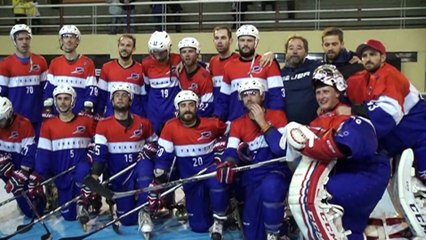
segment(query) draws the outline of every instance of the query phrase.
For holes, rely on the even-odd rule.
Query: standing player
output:
[[[112,176],[137,161],[139,152],[143,149],[145,143],[154,142],[158,138],[154,131],[152,126],[148,119],[139,116],[130,112],[130,107],[132,103],[133,94],[130,86],[124,83],[114,85],[111,91],[111,99],[114,110],[114,115],[99,121],[96,129],[94,154],[93,157],[94,161],[91,173],[96,180],[104,171],[104,166],[109,176]],[[147,187],[153,179],[153,162],[148,158],[138,162],[134,169],[116,178],[110,182],[112,191],[127,191]],[[138,195],[137,200],[133,196],[116,199],[116,213],[118,217],[147,201],[147,193],[142,193]],[[138,214],[136,213],[123,218],[120,222],[124,225],[132,225],[137,224]]]
[[[342,74],[338,71],[334,65],[322,65],[316,69],[313,75],[313,83],[316,97],[321,113],[308,127],[291,121],[287,126],[287,136],[282,138],[283,149],[286,141],[296,150],[313,159],[313,163],[301,174],[293,174],[291,190],[296,180],[299,187],[290,192],[289,199],[302,195],[307,197],[296,201],[295,206],[291,208],[294,217],[306,238],[330,239],[326,236],[334,235],[336,239],[346,239],[346,234],[349,240],[365,240],[363,233],[368,221],[369,216],[385,191],[390,177],[390,166],[388,158],[377,153],[378,144],[375,129],[367,119],[352,115],[350,108],[339,101],[340,96],[346,88],[346,84]],[[322,182],[322,169],[327,168],[328,164],[334,160],[338,160],[330,176],[325,176],[326,182]],[[303,229],[309,229],[312,231],[303,231]],[[296,172],[300,169],[301,162]]]
[[[9,98],[14,107],[14,111],[24,116],[30,120],[35,131],[37,140],[41,124],[41,116],[43,100],[43,89],[47,76],[47,63],[44,57],[31,52],[31,45],[32,35],[31,30],[27,25],[19,24],[12,27],[10,32],[10,36],[16,49],[15,54],[6,57],[0,64],[0,95]]]
[[[77,95],[75,101],[75,106],[73,109],[73,113],[77,114],[84,111],[92,114],[95,107],[98,94],[97,82],[95,76],[95,67],[93,61],[89,58],[83,55],[77,53],[77,48],[80,43],[81,38],[81,34],[78,28],[74,25],[64,25],[59,32],[59,39],[60,49],[64,51],[64,55],[54,58],[51,62],[49,67],[47,79],[48,79],[44,92],[44,107],[48,109],[45,110],[55,112],[55,109],[51,109],[53,104],[52,92],[55,87],[60,84],[66,84],[70,85],[74,88]]]
[[[119,59],[110,61],[110,62],[104,64],[102,68],[99,80],[99,95],[97,107],[98,108],[97,112],[101,113],[101,114],[105,112],[105,116],[109,116],[113,114],[113,109],[111,100],[111,91],[114,87],[114,85],[125,83],[132,88],[134,98],[130,110],[131,112],[141,116],[147,115],[143,106],[146,100],[146,93],[145,89],[142,69],[142,65],[133,59],[133,55],[136,45],[136,40],[132,35],[126,34],[119,37],[118,42]]]
[[[280,148],[279,142],[284,131],[284,127],[287,123],[287,119],[283,111],[275,110],[265,109],[263,104],[265,99],[265,89],[263,84],[257,79],[249,78],[241,79],[241,83],[238,89],[239,99],[244,103],[247,113],[232,122],[227,147],[222,156],[222,163],[218,166],[217,177],[221,182],[225,182],[229,184],[233,182],[233,172],[229,169],[236,165],[241,165],[259,162],[285,156],[285,151]],[[238,186],[244,194],[243,223],[244,238],[258,240],[264,239],[273,240],[278,238],[284,212],[284,202],[290,181],[291,177],[291,172],[287,166],[279,162],[241,173]],[[250,154],[248,154],[246,159],[240,159],[238,152],[239,144],[247,144]]]
[[[30,173],[34,168],[34,161],[36,146],[34,139],[34,130],[29,120],[19,114],[14,113],[12,102],[7,97],[0,97],[0,178],[6,183],[5,188],[8,193],[12,192],[16,196],[20,195],[22,191],[27,189],[28,178]],[[18,197],[17,200],[18,206],[27,217],[32,218],[33,212],[24,197]]]
[[[284,100],[285,94],[278,64],[276,60],[271,66],[260,67],[260,56],[254,53],[259,42],[259,33],[256,27],[252,25],[242,25],[237,31],[238,46],[240,53],[240,58],[232,60],[225,65],[224,70],[224,74],[219,96],[214,114],[222,120],[227,121],[231,121],[239,117],[244,114],[244,106],[238,99],[238,88],[243,78],[251,77],[260,80],[265,87],[265,98],[264,107],[279,110],[284,110]]]
[[[54,105],[59,115],[43,122],[41,129],[37,151],[35,165],[35,171],[31,174],[29,185],[35,186],[45,179],[56,175],[68,169],[73,166],[77,168],[72,172],[53,180],[58,190],[58,204],[62,205],[70,200],[80,194],[81,189],[84,176],[88,174],[90,167],[87,157],[89,143],[94,134],[95,123],[93,119],[86,116],[81,116],[74,114],[72,110],[76,103],[76,93],[70,85],[60,84],[53,90]],[[77,215],[77,209],[75,204],[72,204],[67,207],[62,209],[61,213],[65,220],[72,221],[76,219]],[[101,205],[100,199],[88,193],[82,195],[81,202],[87,205],[91,203],[98,211]],[[33,197],[43,193],[43,189],[35,188],[28,193]],[[95,199],[95,202],[90,202]]]
[[[190,37],[186,37],[181,40],[178,45],[179,50],[183,64],[184,68],[179,74],[178,76],[181,88],[184,90],[190,90],[194,92],[200,99],[198,114],[203,117],[210,117],[213,113],[213,84],[210,73],[206,69],[202,67],[198,64],[198,58],[200,54],[200,49],[199,42],[194,38]]]
[[[145,85],[148,97],[147,108],[147,115],[154,126],[154,130],[158,135],[160,133],[166,121],[174,117],[173,101],[178,92],[180,91],[179,82],[177,78],[176,67],[182,60],[178,54],[171,53],[171,48],[172,42],[169,35],[165,32],[154,31],[149,40],[148,45],[150,56],[143,59],[142,63],[145,76]]]
[[[159,182],[163,182],[167,181],[174,157],[175,159],[180,178],[185,178],[193,176],[203,169],[207,168],[207,172],[213,172],[217,169],[214,163],[214,147],[217,138],[223,135],[227,125],[215,118],[205,118],[197,116],[197,109],[199,105],[199,98],[195,93],[189,90],[182,90],[176,97],[174,101],[174,105],[177,112],[177,118],[168,121],[164,127],[158,142],[160,147],[157,156],[154,173],[156,178]],[[185,195],[186,207],[189,218],[189,224],[193,232],[207,232],[209,228],[213,223],[212,232],[212,239],[222,239],[223,222],[226,218],[225,212],[227,207],[228,200],[228,193],[227,186],[218,182],[216,179],[208,179],[199,182],[186,184],[183,186]]]

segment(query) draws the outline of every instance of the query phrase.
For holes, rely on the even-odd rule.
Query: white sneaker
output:
[[[279,238],[278,233],[267,233],[267,240],[279,240]]]
[[[214,240],[222,240],[223,232],[223,220],[214,219],[214,222],[211,228],[211,239]]]
[[[138,217],[139,231],[144,235],[148,233],[148,234],[152,232],[154,227],[151,219],[150,214],[143,209],[142,208],[139,212]]]

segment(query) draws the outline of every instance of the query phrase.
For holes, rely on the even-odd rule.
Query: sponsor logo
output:
[[[295,80],[302,79],[306,77],[308,77],[312,74],[311,73],[310,71],[306,71],[308,72],[300,73],[296,74],[291,76],[292,75],[287,75],[282,77],[283,82],[284,81]]]

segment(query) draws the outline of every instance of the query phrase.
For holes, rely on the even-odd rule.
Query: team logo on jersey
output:
[[[259,66],[253,66],[252,71],[251,69],[251,73],[257,73],[262,71],[262,68]]]
[[[129,79],[134,80],[138,80],[140,76],[139,74],[135,73],[130,73],[132,74],[128,77],[126,78]]]
[[[31,65],[31,69],[30,72],[36,72],[40,70],[40,65],[36,64],[32,64],[34,65]]]
[[[86,126],[77,126],[76,130],[72,133],[75,134],[80,134],[85,132],[86,128]]]
[[[165,74],[171,74],[175,72],[176,70],[176,66],[171,66],[170,70]]]
[[[142,129],[137,129],[137,131],[136,129],[130,137],[132,140],[132,138],[136,138],[142,135]]]
[[[196,83],[191,83],[190,88],[189,86],[189,90],[195,91],[194,92],[198,90],[198,84]]]
[[[74,71],[70,73],[73,74],[82,74],[84,72],[84,68],[82,67],[76,67]]]
[[[18,131],[12,131],[10,137],[9,135],[9,139],[14,139],[18,138],[19,134]]]
[[[205,132],[201,132],[201,136],[197,139],[199,141],[203,139],[207,139],[211,137],[212,136],[212,132],[210,131],[203,131]]]

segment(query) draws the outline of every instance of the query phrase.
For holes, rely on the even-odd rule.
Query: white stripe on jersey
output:
[[[221,87],[221,84],[223,79],[223,75],[218,75],[220,76],[214,76],[212,77],[213,83],[213,87]]]
[[[264,135],[260,135],[253,140],[246,143],[249,145],[249,149],[252,151],[259,150],[257,149],[264,148],[269,147],[269,146],[264,137]],[[241,141],[238,138],[234,137],[229,137],[228,140],[227,148],[233,148],[238,149],[238,146]],[[283,127],[276,129],[282,134],[284,134],[286,130],[285,131],[285,127]]]
[[[403,113],[402,108],[399,104],[398,101],[393,98],[385,96],[380,96],[377,100],[373,100],[369,103],[373,103],[373,106],[375,105],[379,107],[388,114],[392,117],[396,124],[397,126],[401,120],[403,116]],[[369,109],[372,108],[372,107],[368,107]]]
[[[160,137],[158,141],[158,145],[163,148],[164,148],[164,150],[168,153],[172,153],[174,150],[174,146],[173,142],[166,140]]]
[[[21,153],[22,150],[26,145],[22,143],[30,142],[34,142],[34,138],[25,138],[21,140],[23,141],[21,142],[9,142],[2,140],[0,140],[0,151],[2,151],[10,153]]]
[[[246,77],[244,78],[238,78],[234,79],[231,81],[231,85],[230,94],[235,93],[233,92],[238,92],[238,89],[242,80],[246,78]],[[268,88],[266,80],[262,78],[254,77],[251,79],[256,79],[262,83],[266,92],[267,92]]]
[[[213,141],[203,144],[183,145],[175,145],[175,152],[177,157],[195,157],[205,155],[211,153],[213,150],[216,140],[213,140]]]
[[[405,96],[403,108],[404,108],[404,114],[406,114],[417,104],[420,99],[420,94],[416,88],[410,83],[409,93]]]
[[[137,142],[108,142],[108,152],[112,154],[121,154],[134,153],[138,153],[142,150],[145,143],[145,140],[141,140]]]
[[[55,86],[62,83],[62,84],[66,84],[70,85],[74,88],[80,88],[84,89],[86,86],[97,85],[95,77],[88,76],[87,78],[81,78],[70,76],[53,76],[52,74],[48,74],[48,79],[51,84]]]
[[[8,86],[9,78],[5,76],[1,75],[0,76],[0,86]]]
[[[108,82],[101,78],[99,78],[98,84],[98,88],[104,91],[107,91],[108,89]]]
[[[213,93],[207,93],[203,95],[202,94],[200,101],[200,102],[207,103],[205,102],[209,103],[213,102]]]
[[[96,134],[95,134],[94,138],[95,144],[107,145],[105,144],[107,144],[107,140],[105,136],[104,135]]]
[[[284,87],[283,82],[281,76],[277,75],[275,76],[271,76],[267,77],[267,83],[268,85],[266,89],[277,88],[282,88]]]
[[[173,76],[170,78],[171,77],[154,78],[150,78],[149,81],[150,87],[156,89],[160,89],[174,87],[179,86],[179,82],[176,77],[177,76]]]
[[[222,81],[221,87],[220,89],[220,93],[227,95],[230,95],[231,91],[230,89],[230,85]]]
[[[75,138],[77,137],[74,137],[70,138],[66,138],[54,140],[52,140],[52,151],[56,151],[67,150],[76,149],[87,148],[90,142],[91,138],[87,137]]]
[[[15,87],[34,86],[40,85],[40,75],[30,75],[26,76],[22,76],[10,77],[9,80],[9,87],[11,88]]]

